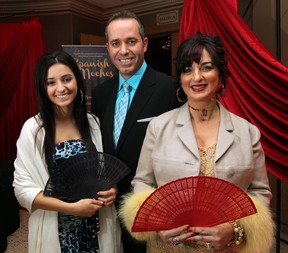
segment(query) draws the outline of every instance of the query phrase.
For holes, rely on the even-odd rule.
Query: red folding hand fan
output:
[[[187,224],[191,226],[212,226],[244,217],[256,213],[257,211],[254,204],[248,195],[242,189],[227,181],[218,178],[202,176],[195,176],[178,179],[170,182],[156,189],[142,204],[136,215],[132,228],[132,232],[153,231],[165,230],[175,228]]]
[[[110,188],[117,183],[130,172],[129,168],[124,163],[114,156],[105,153],[97,152],[87,152],[78,154],[67,159],[58,165],[55,170],[51,172],[50,177],[45,187],[44,195],[60,198],[64,197],[67,198],[79,199],[88,198],[97,198],[97,192],[110,189]]]

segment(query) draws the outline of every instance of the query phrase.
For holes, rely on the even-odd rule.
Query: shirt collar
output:
[[[136,90],[146,69],[147,68],[147,64],[144,59],[144,61],[141,67],[136,71],[134,75],[129,78],[130,79],[125,80],[121,74],[119,74],[119,91],[122,87],[122,84],[126,81],[132,88]]]

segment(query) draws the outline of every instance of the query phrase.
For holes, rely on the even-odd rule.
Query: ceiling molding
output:
[[[115,12],[124,9],[128,9],[134,12],[138,15],[142,15],[150,13],[162,12],[177,8],[181,8],[183,4],[183,0],[140,0],[125,4],[118,4],[111,7],[105,9],[101,8],[95,4],[93,4],[93,0],[61,0],[53,1],[49,0],[33,1],[22,1],[21,3],[12,1],[4,1],[0,0],[0,17],[19,16],[23,16],[32,15],[36,16],[47,15],[57,15],[63,13],[71,13],[99,22],[106,22],[109,17]]]

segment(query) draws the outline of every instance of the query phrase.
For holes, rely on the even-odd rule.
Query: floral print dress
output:
[[[99,253],[99,247],[98,243],[97,234],[99,231],[99,223],[97,214],[89,218],[71,215],[59,212],[58,215],[58,224],[59,238],[61,249],[61,253]],[[81,138],[76,140],[65,141],[55,145],[55,153],[53,156],[54,162],[56,165],[61,163],[65,159],[78,154],[87,152],[87,150],[84,142]],[[75,202],[75,200],[65,198],[67,199],[61,199],[67,202]],[[51,168],[49,172],[51,173]],[[57,166],[54,167],[57,169]]]

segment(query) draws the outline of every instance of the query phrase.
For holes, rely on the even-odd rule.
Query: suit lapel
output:
[[[197,144],[191,123],[191,121],[187,103],[182,106],[179,112],[179,115],[176,122],[177,124],[182,125],[178,131],[178,135],[181,140],[186,147],[193,153],[193,155],[199,158],[199,153]],[[215,157],[215,162],[223,155],[232,144],[234,140],[234,136],[231,133],[234,128],[232,124],[230,115],[223,106],[219,104],[220,110],[221,124],[219,129],[218,138]]]
[[[215,157],[215,162],[223,155],[232,144],[234,140],[234,136],[231,133],[234,129],[231,119],[230,115],[226,109],[219,103],[218,103],[220,110],[220,116],[221,118],[220,122],[221,122],[219,129],[217,145]]]
[[[199,155],[197,143],[195,137],[193,130],[187,103],[181,107],[178,117],[176,121],[177,125],[183,125],[179,128],[178,133],[178,135],[180,139],[183,143],[192,153],[195,157],[199,158]]]
[[[102,128],[103,134],[103,136],[106,136],[106,144],[107,144],[106,148],[111,154],[115,150],[113,138],[114,122],[114,113],[116,97],[118,89],[118,75],[116,75],[116,77],[112,79],[110,83],[108,84],[107,82],[107,88],[111,91],[111,95],[106,103],[107,103],[107,107],[104,120],[105,122],[105,128]],[[108,86],[110,86],[111,84],[112,88]]]

